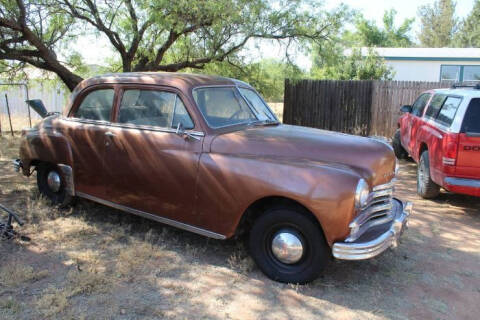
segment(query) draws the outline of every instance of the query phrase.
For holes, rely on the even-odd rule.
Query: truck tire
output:
[[[286,207],[281,207],[268,210],[255,220],[248,239],[250,254],[262,272],[271,279],[279,282],[305,284],[317,278],[331,257],[330,249],[326,242],[322,231],[317,222],[299,209]]]
[[[430,171],[429,157],[428,150],[425,150],[421,155],[419,163],[417,169],[417,192],[422,198],[427,199],[431,199],[435,198],[439,195],[440,191],[440,186],[435,183],[431,178]]]
[[[403,147],[401,143],[400,136],[400,131],[401,130],[397,129],[393,137],[392,142],[392,146],[394,150],[395,155],[397,158],[398,159],[403,160],[408,159],[409,155],[408,153]]]
[[[38,165],[36,169],[37,173],[37,183],[40,193],[50,200],[53,204],[58,205],[61,207],[65,207],[69,205],[72,201],[73,197],[67,193],[65,180],[61,172],[57,166],[53,164],[43,162]]]

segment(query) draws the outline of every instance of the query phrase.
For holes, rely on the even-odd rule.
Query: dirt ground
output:
[[[28,179],[14,172],[9,161],[17,152],[16,140],[0,138],[0,202],[14,209],[28,222],[20,231],[33,239],[29,242],[0,241],[0,319],[295,319],[478,319],[480,312],[480,199],[445,193],[436,201],[421,200],[415,193],[415,163],[402,162],[399,179],[396,184],[396,197],[414,202],[414,212],[407,230],[399,247],[371,260],[359,262],[332,261],[319,279],[305,286],[280,284],[267,279],[255,266],[239,241],[216,241],[182,231],[80,199],[72,209],[58,210],[39,197],[34,176]]]

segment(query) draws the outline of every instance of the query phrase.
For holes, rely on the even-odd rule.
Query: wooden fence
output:
[[[285,89],[283,123],[292,124],[362,135],[373,135],[391,137],[395,131],[401,105],[412,104],[418,95],[425,90],[450,86],[450,83],[401,81],[344,81],[322,80],[309,80],[291,81],[287,79],[285,83]]]

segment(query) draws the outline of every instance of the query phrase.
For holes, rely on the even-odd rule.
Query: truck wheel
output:
[[[298,210],[299,209],[283,208],[276,208],[268,210],[255,221],[249,236],[249,249],[253,259],[264,274],[273,280],[286,283],[294,283],[303,284],[316,279],[330,258],[330,250],[326,242],[322,231],[315,221]]]
[[[393,137],[392,142],[392,146],[394,150],[395,156],[398,158],[396,159],[404,160],[408,158],[408,153],[403,147],[401,144],[400,137],[400,131],[401,130],[397,129]]]
[[[440,188],[431,178],[430,172],[429,157],[428,150],[425,150],[421,155],[417,170],[417,193],[423,198],[428,199],[432,199],[438,196],[440,192]]]
[[[37,173],[37,183],[40,193],[49,199],[54,204],[64,207],[71,203],[73,197],[66,193],[65,180],[61,172],[57,166],[49,163],[41,163],[36,167]]]

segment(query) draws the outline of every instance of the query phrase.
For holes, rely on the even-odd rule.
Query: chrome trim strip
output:
[[[75,190],[73,172],[72,167],[64,164],[59,164],[57,165],[62,173],[63,177],[64,175],[66,185],[65,189],[68,194],[72,196],[75,196]]]
[[[349,260],[362,260],[372,258],[380,254],[389,248],[397,246],[399,239],[407,225],[408,219],[411,213],[412,205],[410,202],[404,203],[398,200],[393,201],[398,201],[401,205],[401,209],[396,212],[395,218],[390,226],[389,230],[370,241],[364,242],[340,242],[334,243],[332,250],[333,256],[338,259]]]
[[[455,178],[453,178],[455,177],[446,177],[444,180],[445,184],[453,186],[469,187],[474,188],[480,188],[480,180],[476,179]]]
[[[94,124],[106,127],[123,128],[127,129],[142,130],[160,132],[172,133],[176,133],[176,129],[172,128],[164,128],[152,126],[142,125],[125,124],[119,123],[114,123],[110,122],[93,120],[74,118],[65,118],[65,117],[61,119],[68,121],[90,124]],[[204,137],[205,133],[200,131],[190,130],[186,130],[185,132],[194,136]]]
[[[188,231],[212,238],[222,240],[226,239],[226,236],[216,233],[200,228],[180,222],[148,213],[146,212],[128,207],[115,203],[92,196],[81,192],[77,192],[77,196],[114,208],[120,210],[127,212],[171,226]]]

